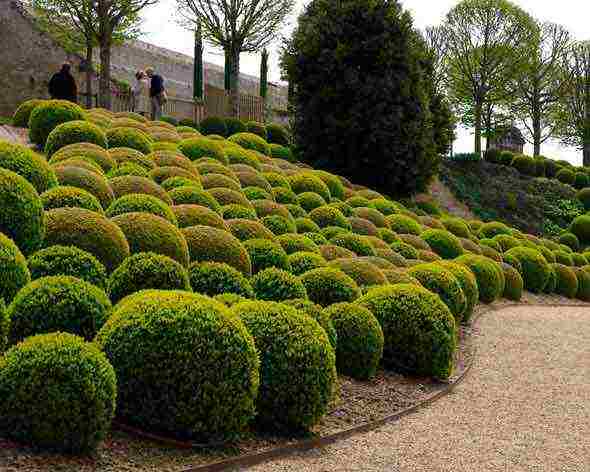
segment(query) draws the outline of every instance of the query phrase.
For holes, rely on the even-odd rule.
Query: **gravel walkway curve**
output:
[[[298,454],[282,460],[263,464],[247,470],[265,472],[290,471],[367,471],[454,471],[551,472],[590,471],[590,307],[555,307],[519,306],[485,314],[478,324],[478,353],[472,370],[465,380],[454,392],[431,406],[375,431],[348,439],[323,449]]]

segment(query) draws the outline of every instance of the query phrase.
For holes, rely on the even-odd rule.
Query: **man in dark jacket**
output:
[[[64,63],[60,71],[53,75],[49,83],[49,93],[52,99],[57,99],[66,100],[77,103],[77,87],[76,82],[71,73],[71,64],[67,63]]]
[[[150,80],[150,93],[152,117],[152,121],[159,121],[162,115],[162,107],[166,101],[166,97],[163,77],[157,74],[155,74],[152,68],[146,69],[146,74]]]

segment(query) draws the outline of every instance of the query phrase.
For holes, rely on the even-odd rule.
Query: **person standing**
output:
[[[160,120],[162,115],[162,107],[166,100],[166,96],[164,84],[164,80],[161,75],[155,74],[153,68],[146,69],[146,75],[150,78],[150,92],[152,119],[154,121]]]
[[[77,104],[78,92],[77,85],[75,79],[71,73],[71,64],[67,62],[62,65],[61,70],[52,76],[49,82],[48,91],[52,99],[67,100]]]
[[[142,115],[143,116],[147,116],[149,109],[149,104],[150,86],[146,74],[142,71],[138,71],[135,76],[136,80],[132,88],[133,107],[133,111]]]

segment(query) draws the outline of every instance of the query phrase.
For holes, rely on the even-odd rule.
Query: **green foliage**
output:
[[[68,166],[59,167],[55,168],[60,185],[77,187],[87,191],[96,197],[99,201],[102,208],[108,208],[114,199],[114,194],[106,178],[96,173],[78,167]]]
[[[564,265],[556,263],[557,264],[550,264],[555,273],[557,278],[555,293],[570,298],[576,298],[578,290],[578,278],[574,269]]]
[[[276,214],[274,215],[265,216],[262,220],[263,225],[270,230],[273,234],[277,236],[289,233],[294,233],[297,231],[296,226],[292,218],[287,218]]]
[[[279,243],[266,239],[251,239],[244,242],[244,246],[249,255],[252,265],[252,272],[255,274],[265,269],[273,267],[286,270],[290,270],[287,253]]]
[[[209,208],[202,206],[188,204],[190,205],[176,205],[171,208],[174,214],[180,228],[185,228],[198,225],[209,226],[221,229],[228,229],[224,221],[219,215]]]
[[[200,131],[203,135],[213,135],[228,136],[228,127],[225,119],[220,117],[210,116],[202,120],[199,127]]]
[[[50,163],[55,165],[60,162],[74,158],[81,158],[93,162],[99,166],[104,172],[108,172],[117,166],[117,160],[109,154],[106,150],[95,144],[89,143],[78,143],[76,144],[71,144],[63,147],[50,158]],[[139,151],[132,150],[132,152],[138,153],[140,155]]]
[[[495,262],[483,256],[469,255],[464,255],[456,259],[456,262],[464,265],[469,268],[476,278],[481,301],[485,303],[491,303],[502,296],[504,288],[502,281],[501,271]]]
[[[45,277],[62,275],[63,276],[69,276],[78,278],[103,289],[107,289],[107,274],[104,265],[99,262],[97,258],[90,253],[73,246],[64,246],[54,245],[36,252],[28,258],[27,263],[33,280]]]
[[[553,252],[553,255],[556,263],[559,263],[570,267],[574,266],[574,263],[573,258],[571,254],[562,250],[558,250]]]
[[[83,280],[69,276],[52,276],[36,279],[20,290],[8,308],[8,314],[11,321],[9,339],[10,344],[15,344],[32,335],[60,331],[72,333],[91,341],[108,318],[111,308],[111,303],[103,290]]]
[[[476,153],[456,153],[448,157],[449,160],[456,162],[477,162],[481,161],[481,157],[480,154]]]
[[[95,144],[103,148],[107,148],[107,141],[105,133],[98,126],[86,121],[71,121],[61,124],[54,128],[52,132],[48,135],[45,146],[45,154],[50,157],[62,148],[70,144],[87,143]]]
[[[31,141],[41,147],[45,146],[48,137],[53,130],[58,126],[63,123],[74,121],[84,120],[84,112],[82,108],[75,104],[68,101],[60,100],[49,100],[40,104],[34,108],[30,115],[29,122],[29,137]]]
[[[318,253],[319,255],[319,247],[310,239],[304,235],[300,234],[285,234],[278,237],[277,240],[281,245],[285,251],[289,255],[298,252],[302,251]]]
[[[446,380],[452,374],[454,365],[454,355],[457,342],[457,331],[454,319],[450,311],[437,295],[421,287],[411,284],[399,284],[397,285],[374,288],[356,302],[360,305],[370,310],[380,323],[384,336],[384,346],[383,361],[386,366],[421,375],[429,375]]]
[[[365,237],[351,233],[341,233],[343,234],[338,234],[330,239],[330,243],[347,249],[359,256],[375,256],[375,251],[373,247]]]
[[[340,227],[346,230],[351,230],[351,224],[340,210],[331,206],[324,206],[315,209],[309,213],[309,217],[321,228],[332,227]]]
[[[418,250],[409,244],[401,241],[391,243],[390,248],[405,258],[414,260],[418,259],[419,255]]]
[[[325,332],[315,320],[286,305],[270,302],[246,302],[234,306],[232,310],[244,323],[253,336],[261,360],[260,373],[261,382],[260,391],[257,401],[257,421],[266,429],[296,432],[306,431],[317,423],[327,411],[337,380],[335,355]]]
[[[93,344],[86,343],[79,337],[64,333],[54,333],[31,337],[8,351],[2,361],[0,372],[0,434],[4,437],[42,449],[60,450],[69,453],[85,453],[94,451],[110,430],[110,425],[115,413],[117,390],[117,382],[114,370],[105,357]]]
[[[585,211],[590,211],[590,188],[583,188],[577,192],[576,197],[582,204],[584,207]]]
[[[479,290],[476,277],[471,270],[462,264],[450,261],[440,261],[436,264],[443,267],[454,275],[460,285],[466,300],[466,308],[463,314],[462,319],[463,323],[467,323],[471,319],[474,310],[479,301]],[[427,288],[426,285],[422,284]]]
[[[380,324],[373,314],[367,309],[358,305],[347,303],[341,303],[330,306],[325,310],[337,331],[338,339],[336,353],[337,369],[339,373],[361,380],[367,380],[375,376],[380,361],[383,354],[384,338]]]
[[[275,267],[270,267],[259,272],[251,278],[251,282],[257,299],[261,300],[281,302],[294,299],[306,299],[307,295],[305,287],[298,277],[284,270],[279,269]]]
[[[297,204],[297,196],[290,188],[280,187],[273,187],[272,192],[273,196],[277,203],[284,204]]]
[[[588,175],[586,173],[582,172],[576,172],[575,175],[575,179],[573,184],[574,188],[578,189],[579,190],[588,187],[590,184],[590,179]]]
[[[582,244],[586,245],[590,244],[590,215],[582,215],[575,218],[572,222],[569,229],[579,240]]]
[[[578,289],[576,297],[578,299],[586,302],[590,301],[590,273],[580,268],[576,268],[575,271],[578,281]]]
[[[536,293],[542,292],[548,281],[549,275],[549,265],[541,253],[534,249],[525,247],[518,247],[510,250],[505,254],[512,256],[518,259],[522,265],[523,270],[522,274],[526,290]]]
[[[268,142],[272,144],[276,144],[287,147],[290,143],[290,137],[289,133],[285,127],[279,124],[273,123],[266,125],[267,137]]]
[[[274,234],[258,221],[238,219],[233,220],[228,220],[226,223],[229,230],[239,241],[246,241],[252,239],[261,239],[274,240],[275,238]]]
[[[305,192],[297,195],[297,203],[308,212],[310,212],[315,209],[326,205],[326,202],[321,196],[314,192]]]
[[[199,263],[195,262],[189,268],[189,273],[191,285],[195,293],[199,293],[210,296],[214,296],[229,293],[238,295],[246,299],[251,299],[255,298],[255,294],[249,281],[243,274],[234,268],[224,263],[208,262]]]
[[[149,154],[152,150],[152,142],[150,137],[146,133],[134,128],[123,127],[119,128],[112,128],[106,131],[106,136],[109,148],[124,147],[134,149],[145,154]]]
[[[31,276],[25,258],[15,243],[5,235],[0,232],[0,279],[2,282],[0,285],[0,298],[3,302],[10,303],[20,289],[30,282]],[[0,353],[2,346],[0,341]]]
[[[509,300],[516,301],[520,301],[524,287],[524,282],[522,277],[518,271],[515,268],[508,264],[503,263],[502,266],[506,283],[505,284],[505,288],[503,293],[503,297]]]
[[[458,238],[448,231],[435,229],[431,229],[422,233],[420,236],[423,240],[427,242],[430,247],[433,251],[444,259],[453,259],[462,255],[464,251],[461,242]]]
[[[39,155],[24,146],[3,141],[0,141],[0,167],[16,173],[32,184],[38,193],[42,193],[58,185],[57,178],[53,170],[45,160]]]
[[[297,228],[297,233],[301,234],[306,233],[320,233],[320,229],[318,225],[314,221],[309,218],[303,217],[298,217],[295,221]]]
[[[231,204],[222,206],[221,211],[223,219],[246,219],[257,220],[256,211],[252,208],[237,204]]]
[[[327,202],[331,201],[331,194],[328,185],[318,176],[311,172],[310,171],[298,173],[289,177],[289,182],[292,190],[299,195],[308,192],[312,192],[317,194]]]
[[[335,303],[346,302],[351,302],[357,299],[361,295],[361,291],[353,279],[340,270],[335,268],[319,268],[306,272],[301,276],[301,280],[306,288],[309,299],[315,303],[325,307]]]
[[[558,239],[559,243],[567,246],[574,251],[578,251],[580,248],[580,241],[576,235],[568,232],[565,232],[560,235]]]
[[[234,117],[225,118],[225,123],[227,130],[227,136],[231,136],[239,133],[243,133],[247,131],[245,124],[240,120]]]
[[[246,149],[257,151],[267,156],[270,155],[270,147],[266,140],[259,136],[255,134],[248,132],[243,133],[238,133],[233,135],[228,138],[228,141],[232,142],[241,146]]]
[[[288,262],[291,268],[292,273],[299,276],[309,271],[326,266],[327,264],[326,260],[319,254],[315,252],[307,252],[304,251],[300,252],[296,252],[288,256]]]
[[[205,137],[197,137],[195,138],[190,138],[182,141],[179,145],[179,149],[181,153],[193,161],[205,157],[214,159],[225,165],[230,163],[223,147],[220,143]]]
[[[387,217],[387,221],[391,230],[401,234],[409,234],[420,235],[422,231],[422,226],[416,221],[412,218],[408,216],[400,214],[394,214]]]
[[[387,279],[381,270],[370,262],[366,260],[362,260],[358,258],[339,258],[329,263],[329,266],[339,269],[353,279],[359,287],[363,288],[378,285],[383,285],[387,283]]]
[[[221,206],[217,201],[210,193],[195,186],[184,186],[175,188],[169,191],[169,195],[175,205],[189,204],[203,206],[209,208],[217,213],[221,213]]]
[[[29,122],[30,116],[32,112],[37,106],[42,104],[46,102],[46,100],[38,99],[31,99],[23,102],[18,106],[12,118],[12,125],[16,127],[25,128],[29,127]]]
[[[237,317],[231,315],[222,304],[202,295],[179,291],[148,290],[130,296],[116,306],[111,316],[96,338],[97,345],[103,350],[115,368],[118,381],[117,413],[122,420],[146,430],[168,433],[181,438],[194,438],[201,442],[236,438],[254,416],[259,383],[259,362],[252,337]]]
[[[559,181],[565,184],[573,185],[575,181],[575,174],[572,170],[565,168],[563,168],[557,172],[556,177]]]
[[[533,157],[522,155],[516,155],[513,159],[511,165],[520,173],[524,175],[531,176],[536,176],[536,163]]]
[[[111,218],[128,213],[133,213],[138,212],[149,213],[165,219],[176,227],[178,224],[175,214],[170,207],[161,200],[156,197],[144,194],[127,194],[114,201],[107,209],[106,215]]]
[[[264,123],[254,121],[250,121],[245,123],[246,128],[248,133],[254,134],[264,139],[264,140],[268,140],[268,136],[267,129]]]

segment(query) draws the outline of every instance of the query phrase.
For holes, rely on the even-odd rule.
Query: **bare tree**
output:
[[[560,106],[557,116],[557,126],[556,133],[564,144],[574,146],[583,151],[583,166],[590,166],[590,41],[576,43],[569,51],[564,61],[564,67],[573,78],[560,102]]]
[[[570,83],[571,75],[563,67],[563,61],[571,46],[570,34],[566,29],[559,25],[551,23],[538,24],[539,32],[538,40],[534,43],[525,63],[510,85],[512,98],[511,109],[514,115],[519,118],[525,128],[525,138],[534,145],[534,156],[539,156],[542,144],[553,135],[557,125],[554,117],[562,95]]]
[[[448,13],[442,29],[444,36],[447,66],[449,70],[449,87],[452,91],[452,95],[462,104],[472,108],[475,131],[475,153],[481,153],[481,143],[483,108],[491,96],[502,96],[496,90],[505,87],[509,77],[520,67],[530,44],[534,38],[536,30],[532,18],[524,11],[506,0],[463,0]]]
[[[239,84],[240,54],[244,52],[256,52],[268,45],[275,37],[282,24],[293,8],[295,0],[177,0],[178,12],[180,16],[180,23],[192,30],[198,24],[202,25],[203,37],[214,45],[223,49],[228,56],[230,67],[230,82],[232,110],[232,114],[239,118],[240,95]]]

